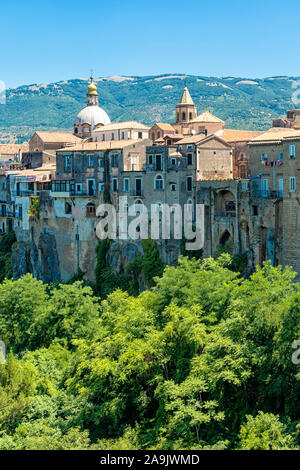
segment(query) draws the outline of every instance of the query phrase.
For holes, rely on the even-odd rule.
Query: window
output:
[[[105,134],[103,134],[102,137],[102,141],[105,141]]]
[[[186,206],[187,204],[187,212],[192,212],[193,210],[193,201],[190,199],[188,200]]]
[[[96,208],[95,204],[91,203],[88,203],[86,207],[86,217],[95,217],[96,215]]]
[[[171,187],[171,191],[174,191],[172,192],[176,191],[176,185],[177,184],[173,183],[169,186]]]
[[[261,196],[263,197],[267,197],[268,195],[268,180],[267,178],[263,178],[261,181]]]
[[[104,167],[104,159],[102,158],[101,157],[98,161],[98,165],[100,169],[103,169]]]
[[[71,170],[71,160],[70,155],[65,155],[64,158],[64,171],[66,172],[70,172]]]
[[[93,179],[87,179],[87,191],[89,196],[94,196],[95,194],[95,180]]]
[[[148,158],[148,164],[151,165],[153,164],[153,155],[149,155]]]
[[[135,195],[138,196],[142,196],[142,179],[140,178],[136,178],[135,181]]]
[[[104,190],[104,183],[99,183],[99,192],[103,192]]]
[[[114,133],[112,133],[111,136],[111,140],[114,140]]]
[[[122,132],[121,137],[122,140],[126,139],[125,138],[125,134],[126,133]]]
[[[252,208],[253,217],[254,216],[258,216],[258,207],[257,205],[253,205]]]
[[[162,176],[161,175],[157,175],[154,180],[154,189],[157,190],[163,190],[164,188],[164,181]]]
[[[22,205],[20,205],[18,209],[18,215],[21,220],[22,218]]]
[[[162,170],[162,156],[160,155],[156,155],[156,167],[155,169],[159,171]]]
[[[192,149],[192,145],[187,145],[187,149],[190,150]]]
[[[189,120],[192,120],[192,113],[190,111],[189,116]]]
[[[157,202],[156,204],[155,202],[155,212],[162,212],[162,210],[163,206],[161,202]]]
[[[142,132],[138,132],[138,139],[142,139]]]
[[[280,178],[278,180],[278,195],[279,197],[283,197],[283,180],[284,179]]]
[[[172,166],[175,166],[176,164],[176,158],[172,158],[171,161]]]
[[[69,202],[65,202],[65,214],[71,214],[72,212],[72,207],[70,203]]]
[[[296,190],[296,178],[293,176],[291,176],[290,179],[290,187],[289,191],[291,192],[295,192]]]
[[[186,187],[187,191],[192,191],[192,176],[188,176],[186,182]]]
[[[157,138],[159,139],[161,134],[159,131],[157,134]]]
[[[129,192],[129,180],[130,179],[126,178],[123,181],[123,191],[125,192]]]
[[[193,154],[189,153],[187,155],[187,163],[188,165],[192,165],[192,155]]]
[[[261,154],[261,161],[264,162],[262,161],[267,161],[268,159],[268,155],[266,154]]]
[[[111,163],[112,167],[118,167],[118,156],[117,154],[113,154],[111,157]]]
[[[185,121],[186,119],[186,114],[184,111],[182,114],[182,120]]]
[[[76,192],[77,194],[81,194],[82,192],[82,184],[77,183],[76,186]]]
[[[134,205],[135,209],[136,212],[139,213],[144,211],[144,209],[143,202],[140,200],[136,200]]]
[[[118,190],[118,180],[117,178],[113,178],[112,181],[113,192],[117,192]]]
[[[244,164],[240,164],[239,167],[239,177],[242,178],[247,178],[248,174],[247,175],[248,171],[248,166]]]
[[[242,181],[241,184],[241,191],[243,192],[248,191],[249,187],[249,183],[246,181]]]
[[[93,168],[94,166],[94,157],[93,155],[89,155],[88,158],[88,166],[89,168]]]
[[[289,154],[291,159],[297,158],[296,157],[296,148],[295,144],[289,144]]]

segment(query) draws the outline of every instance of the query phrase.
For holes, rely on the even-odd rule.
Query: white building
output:
[[[144,125],[135,121],[129,121],[127,122],[116,122],[108,124],[103,126],[101,125],[96,127],[92,132],[92,140],[96,142],[111,141],[129,140],[148,139],[150,127]]]

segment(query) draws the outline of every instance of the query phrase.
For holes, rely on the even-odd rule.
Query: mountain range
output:
[[[173,122],[175,117],[175,106],[179,99],[186,82],[199,113],[207,109],[226,122],[227,128],[254,130],[269,129],[273,117],[284,115],[287,109],[293,109],[292,95],[295,91],[292,86],[297,77],[270,77],[262,79],[235,77],[210,77],[174,74],[167,74],[158,76],[129,77],[117,76],[96,79],[99,95],[99,105],[106,110],[112,121],[136,120],[148,125],[158,122]],[[36,130],[72,130],[74,120],[77,114],[86,104],[86,94],[88,79],[72,79],[49,84],[32,84],[6,90],[6,105],[0,105],[0,142],[21,142],[28,139]]]

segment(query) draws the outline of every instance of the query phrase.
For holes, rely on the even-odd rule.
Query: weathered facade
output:
[[[152,211],[162,223],[166,206],[171,213],[170,237],[163,236],[162,227],[156,238],[164,263],[174,264],[182,250],[182,240],[175,235],[175,227],[172,223],[176,208],[190,212],[192,221],[196,223],[196,204],[204,205],[204,237],[203,256],[213,256],[220,247],[224,246],[234,254],[247,256],[247,273],[269,258],[273,265],[291,265],[300,274],[299,232],[299,187],[297,162],[300,157],[300,132],[298,125],[300,110],[288,111],[286,119],[274,120],[274,127],[265,133],[225,129],[225,123],[206,111],[197,117],[197,109],[186,87],[176,110],[176,124],[157,123],[150,130],[137,123],[110,123],[89,121],[88,131],[84,133],[84,121],[75,129],[75,141],[65,137],[53,139],[36,133],[31,140],[29,152],[23,156],[21,168],[3,169],[0,178],[0,233],[6,233],[9,224],[14,228],[18,240],[13,253],[14,276],[18,277],[28,271],[46,282],[61,280],[65,281],[81,269],[87,278],[93,280],[96,260],[95,251],[98,241],[96,229],[98,223],[97,208],[100,203],[112,203],[117,213],[116,238],[105,260],[118,272],[124,272],[126,263],[143,251],[138,234],[147,229],[147,236],[152,236],[153,224]],[[142,212],[147,212],[147,226],[136,225],[136,230],[130,239],[120,237],[124,228],[119,219],[120,212],[126,213],[126,230]],[[98,107],[98,93],[92,81],[88,90],[88,109]],[[144,138],[143,129],[150,138]],[[129,134],[130,129],[138,134]]]

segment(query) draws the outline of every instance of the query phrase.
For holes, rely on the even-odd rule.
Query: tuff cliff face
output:
[[[21,241],[17,242],[14,246],[12,254],[13,279],[17,279],[29,272],[35,277],[42,280],[47,283],[61,280],[60,277],[59,261],[56,248],[56,242],[54,234],[45,232],[40,233],[37,247],[34,241],[27,242]]]

